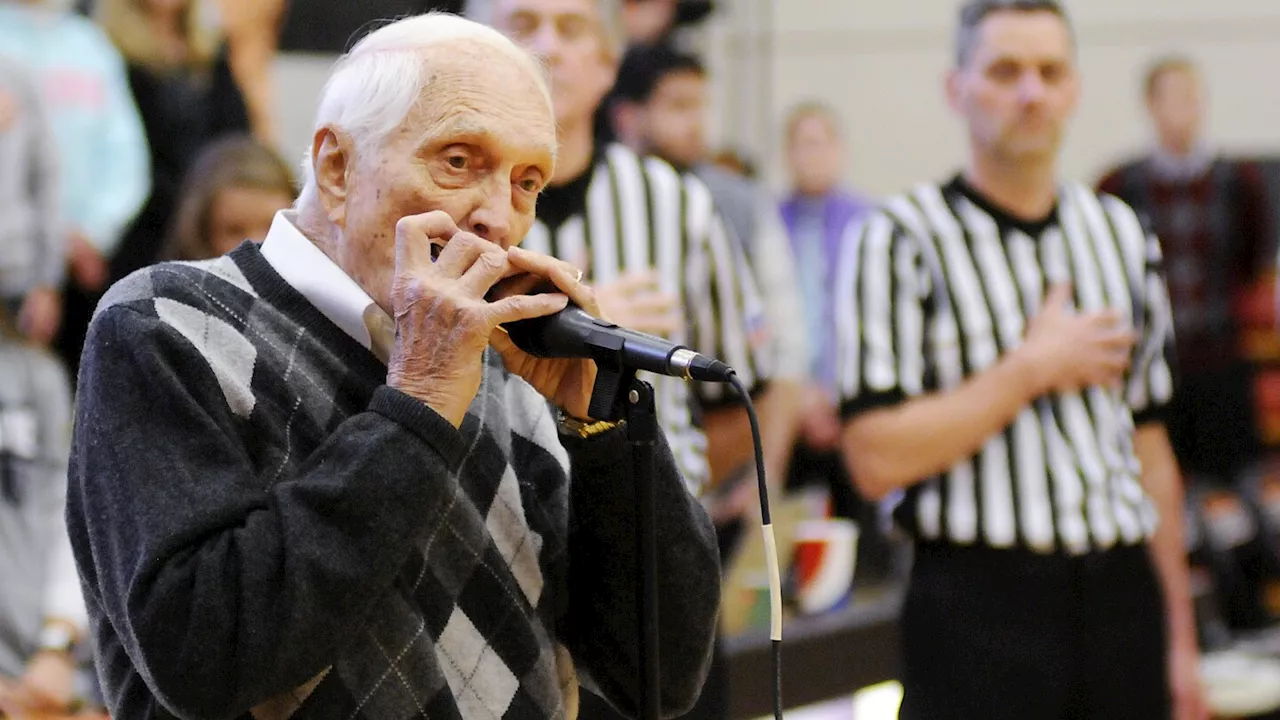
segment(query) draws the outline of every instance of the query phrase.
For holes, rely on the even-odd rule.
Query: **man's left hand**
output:
[[[6,683],[0,694],[0,713],[15,717],[21,717],[34,713],[58,713],[67,711],[74,696],[75,662],[66,652],[38,652],[28,664],[26,671],[19,681]]]
[[[1199,670],[1199,652],[1193,645],[1189,646],[1175,642],[1170,649],[1169,666],[1170,689],[1174,707],[1173,720],[1210,720],[1205,692]]]
[[[491,334],[490,343],[501,354],[508,369],[530,383],[536,390],[570,415],[580,419],[588,419],[588,412],[597,370],[594,361],[589,359],[555,359],[534,357],[519,349],[500,327]],[[508,260],[512,266],[535,278],[547,278],[575,304],[584,311],[596,317],[603,317],[592,289],[581,281],[581,272],[566,262],[514,246],[508,252]],[[524,283],[523,291],[530,290],[529,283]],[[519,291],[509,290],[510,294],[519,294]]]

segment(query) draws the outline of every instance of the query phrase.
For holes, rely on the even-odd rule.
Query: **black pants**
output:
[[[1170,717],[1163,605],[1159,584],[1145,548],[1121,548],[1080,558],[1041,556],[1021,550],[962,549],[948,544],[920,544],[902,616],[904,698],[900,712],[900,720],[1162,720]]]

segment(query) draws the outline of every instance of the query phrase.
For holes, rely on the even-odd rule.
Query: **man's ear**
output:
[[[338,227],[345,227],[345,204],[354,166],[354,144],[348,134],[329,126],[324,126],[316,130],[313,137],[312,162],[318,196],[329,220]]]

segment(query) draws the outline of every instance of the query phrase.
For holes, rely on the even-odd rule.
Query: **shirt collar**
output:
[[[278,212],[261,247],[261,254],[283,279],[334,324],[386,362],[394,340],[394,323],[369,295],[317,246],[300,232],[295,224],[296,214],[288,210]]]
[[[1157,143],[1150,157],[1151,168],[1160,179],[1173,183],[1190,183],[1204,174],[1211,167],[1216,155],[1210,147],[1202,143],[1195,145],[1186,156],[1176,156]]]

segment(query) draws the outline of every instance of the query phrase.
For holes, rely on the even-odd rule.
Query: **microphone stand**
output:
[[[638,719],[643,720],[659,720],[661,704],[658,619],[656,509],[653,454],[659,431],[652,385],[636,377],[636,369],[626,365],[622,352],[625,341],[619,338],[612,338],[593,349],[597,373],[589,410],[590,417],[613,421],[625,420],[628,450],[631,455],[636,498],[636,591],[638,607],[638,639],[640,669]]]

